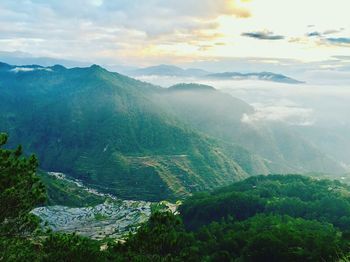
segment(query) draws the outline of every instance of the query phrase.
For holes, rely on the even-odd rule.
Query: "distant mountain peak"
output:
[[[132,76],[148,76],[152,75],[163,76],[180,76],[184,77],[203,76],[209,74],[209,72],[205,71],[205,70],[193,68],[185,69],[172,65],[160,64],[162,65],[153,66],[139,69],[131,71],[128,73]]]
[[[102,67],[96,64],[92,64],[90,67],[90,69],[104,69]]]
[[[174,65],[160,64],[160,65],[148,67],[149,68],[158,68],[173,69],[178,69],[183,70],[183,69],[179,67]]]
[[[99,65],[95,64],[91,65],[91,66],[87,68],[90,72],[97,73],[103,73],[108,72],[107,70]]]
[[[207,85],[191,83],[181,83],[179,84],[174,85],[170,87],[169,86],[169,90],[174,91],[216,91],[216,89],[214,87]]]
[[[282,74],[278,74],[270,72],[254,72],[250,73],[230,72],[222,72],[224,73],[220,73],[210,74],[205,77],[218,79],[233,80],[259,80],[275,82],[291,84],[299,84],[304,82],[289,77]]]
[[[12,67],[10,65],[6,63],[0,62],[0,69],[8,69]]]
[[[67,68],[61,65],[55,64],[57,65],[55,65],[51,67],[50,68],[55,71],[67,70]]]
[[[160,64],[162,65],[153,66],[139,69],[131,71],[126,74],[128,74],[135,77],[140,76],[161,76],[186,77],[209,78],[229,80],[252,80],[267,81],[283,83],[290,84],[299,84],[303,82],[284,75],[270,72],[252,72],[248,73],[232,72],[212,73],[201,69],[193,68],[184,69],[180,67],[172,65]]]

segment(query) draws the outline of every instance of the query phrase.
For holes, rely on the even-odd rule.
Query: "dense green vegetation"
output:
[[[350,188],[338,181],[320,180],[298,175],[273,175],[252,177],[227,187],[216,190],[210,193],[197,194],[187,199],[180,208],[180,216],[175,216],[171,214],[155,214],[147,225],[143,226],[136,235],[132,236],[125,244],[111,249],[130,258],[148,261],[157,260],[164,256],[170,261],[339,261],[344,258],[349,251],[349,234]]]
[[[143,227],[123,245],[118,245],[110,250],[112,254],[117,251],[116,255],[124,258],[126,262],[128,257],[136,261],[336,261],[342,257],[344,252],[348,249],[346,240],[341,237],[332,225],[320,222],[275,215],[259,215],[247,220],[240,222],[229,220],[218,223],[213,223],[194,232],[189,232],[185,230],[180,218],[168,213],[154,215],[148,224]]]
[[[47,196],[45,204],[49,206],[54,205],[59,205],[71,207],[76,207],[93,206],[102,203],[106,201],[106,197],[93,194],[87,192],[83,189],[72,182],[64,179],[59,179],[45,172],[41,171],[37,173],[39,177],[46,188]]]
[[[341,229],[346,231],[350,230],[350,187],[337,181],[326,180],[322,180],[296,175],[270,175],[252,177],[227,187],[221,188],[210,193],[205,193],[199,194],[185,201],[180,210],[186,224],[190,227],[196,227],[231,216],[239,221],[260,213],[288,215],[294,217],[300,217],[311,220],[317,220],[330,223]]]
[[[7,150],[1,148],[7,141],[7,135],[0,133],[0,234],[3,235],[9,235],[26,234],[36,227],[37,219],[28,213],[32,210],[32,208],[44,201],[45,192],[44,187],[35,173],[38,164],[35,156],[31,156],[28,158],[21,158],[22,150],[21,146],[20,146],[13,150]]]
[[[46,194],[44,186],[36,174],[36,170],[38,163],[35,156],[23,157],[20,146],[13,150],[3,148],[8,139],[7,135],[0,133],[0,261],[97,261],[101,257],[99,245],[97,242],[73,235],[64,235],[48,233],[45,234],[39,230],[39,221],[35,216],[29,213],[36,206],[44,203]]]
[[[209,193],[199,193],[187,199],[180,209],[180,216],[168,212],[155,211],[148,222],[140,227],[136,234],[130,234],[125,243],[119,243],[112,240],[96,241],[74,235],[52,233],[39,230],[37,221],[28,214],[31,209],[44,201],[44,189],[39,179],[35,174],[37,163],[35,157],[22,157],[20,147],[14,150],[0,149],[1,214],[0,229],[0,261],[147,261],[341,261],[350,252],[349,248],[350,238],[349,234],[350,188],[340,182],[327,180],[319,180],[297,175],[276,175],[252,177],[227,187],[221,188]],[[7,135],[0,135],[1,147],[6,143]]]

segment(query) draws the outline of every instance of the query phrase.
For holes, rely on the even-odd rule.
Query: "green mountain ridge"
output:
[[[5,102],[0,104],[0,130],[11,133],[9,146],[22,144],[26,153],[36,153],[41,161],[41,168],[50,171],[61,172],[82,180],[87,185],[125,199],[157,201],[165,199],[178,199],[196,192],[223,186],[255,174],[268,174],[274,172],[307,171],[328,172],[329,170],[341,172],[341,168],[333,161],[294,134],[282,131],[278,128],[273,132],[269,128],[262,126],[258,128],[242,124],[242,115],[254,113],[254,109],[245,102],[218,91],[211,87],[195,85],[178,85],[169,89],[165,89],[118,74],[110,72],[97,65],[86,68],[76,68],[68,69],[58,65],[52,67],[30,66],[12,66],[0,63],[0,100]]]
[[[119,197],[129,199],[159,200],[187,195],[194,191],[203,190],[230,183],[247,176],[239,165],[225,154],[219,144],[203,135],[197,133],[174,117],[168,114],[151,99],[151,93],[157,92],[160,88],[115,73],[111,73],[96,65],[87,68],[78,68],[68,69],[58,66],[51,67],[47,70],[19,71],[4,70],[0,71],[1,87],[0,101],[7,101],[0,105],[1,114],[0,129],[12,134],[8,145],[22,143],[26,153],[37,153],[41,160],[41,167],[46,170],[59,171],[80,179],[102,191],[112,193]]]

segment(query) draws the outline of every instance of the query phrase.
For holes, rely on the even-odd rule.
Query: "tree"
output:
[[[38,221],[34,216],[29,213],[34,207],[44,202],[45,200],[45,188],[36,175],[36,169],[38,165],[38,161],[34,155],[27,157],[22,157],[22,147],[20,146],[13,150],[3,148],[7,141],[8,137],[6,134],[1,133],[0,136],[0,232],[1,236],[13,236],[26,235],[35,229]]]

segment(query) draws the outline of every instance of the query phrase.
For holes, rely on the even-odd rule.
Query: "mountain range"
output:
[[[176,66],[170,65],[166,65],[162,64],[164,65],[153,66],[139,69],[132,70],[126,73],[131,75],[132,76],[149,76],[153,75],[162,76],[173,76],[192,77],[199,77],[204,76],[210,74],[209,72],[201,69],[194,68],[184,69]]]
[[[34,66],[19,67],[0,64],[0,100],[5,102],[0,105],[1,116],[0,129],[11,134],[10,144],[23,144],[25,152],[37,154],[41,160],[41,169],[52,171],[59,171],[80,179],[97,188],[127,199],[135,199],[156,200],[186,195],[194,191],[202,190],[229,183],[247,176],[241,167],[221,149],[218,143],[188,127],[166,111],[152,98],[155,93],[165,91],[159,88],[115,73],[111,73],[96,65],[86,68],[67,69],[61,66],[46,67]]]
[[[168,65],[158,65],[134,70],[130,70],[125,72],[126,74],[134,77],[147,76],[159,76],[182,77],[192,77],[208,79],[234,80],[255,80],[276,82],[280,83],[293,84],[299,84],[303,83],[303,82],[284,75],[270,72],[256,72],[246,73],[232,72],[216,73],[210,72],[200,69],[193,68],[185,69],[176,66]]]
[[[180,198],[195,192],[222,186],[255,174],[316,171],[321,172],[345,172],[340,165],[296,133],[281,125],[274,126],[266,124],[250,125],[242,121],[243,115],[254,113],[254,108],[243,101],[221,92],[210,86],[191,84],[181,84],[165,89],[116,73],[110,72],[97,65],[85,68],[76,68],[68,69],[59,65],[48,67],[34,65],[30,66],[16,66],[0,63],[0,130],[10,134],[9,146],[22,144],[25,152],[38,154],[42,170],[61,172],[83,181],[86,185],[107,193],[111,193],[124,199],[158,200]]]
[[[209,74],[205,77],[217,79],[238,80],[258,80],[276,82],[290,84],[300,84],[304,82],[300,81],[299,81],[281,74],[277,74],[269,72],[249,73],[226,72],[222,73]]]

